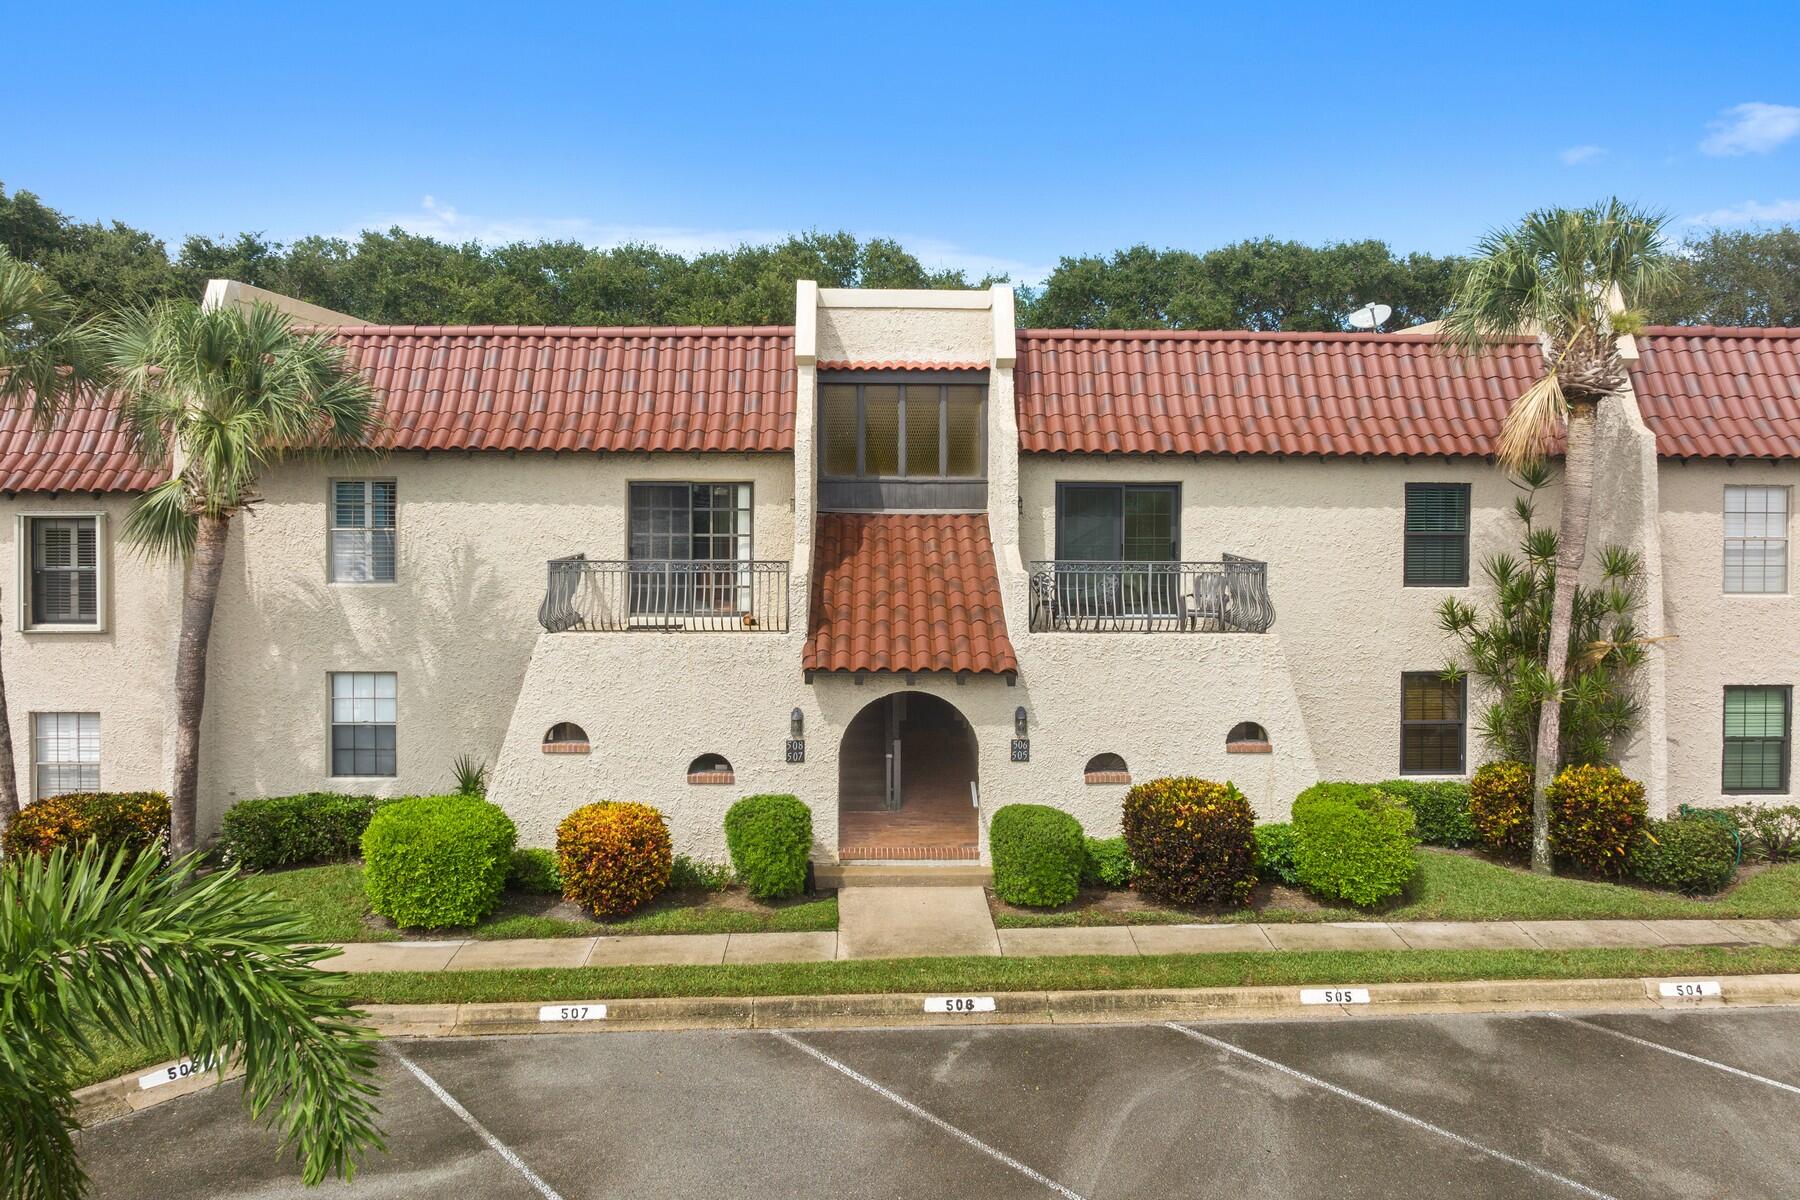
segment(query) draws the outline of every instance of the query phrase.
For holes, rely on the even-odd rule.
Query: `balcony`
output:
[[[742,560],[594,560],[576,556],[549,561],[546,596],[538,612],[540,623],[548,632],[634,632],[783,633],[789,628],[789,562]]]
[[[1227,554],[1218,562],[1041,561],[1031,563],[1030,628],[1033,632],[1265,633],[1272,627],[1275,612],[1267,590],[1267,567],[1263,562]]]

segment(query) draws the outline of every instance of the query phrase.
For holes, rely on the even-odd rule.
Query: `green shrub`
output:
[[[1123,837],[1101,839],[1086,837],[1084,841],[1084,854],[1080,882],[1082,887],[1097,887],[1121,889],[1129,886],[1136,871]]]
[[[673,868],[672,841],[659,810],[639,803],[603,801],[580,807],[565,818],[557,830],[558,871],[564,883],[564,897],[598,916],[626,915],[665,890]]]
[[[1750,852],[1770,862],[1786,861],[1800,856],[1800,806],[1790,805],[1781,806],[1744,804],[1726,810],[1736,825],[1747,856]]]
[[[1468,813],[1481,845],[1491,852],[1513,857],[1528,857],[1531,851],[1533,770],[1522,762],[1502,761],[1484,764],[1471,778]]]
[[[717,892],[725,890],[733,880],[732,871],[729,864],[697,859],[678,853],[672,858],[670,878],[667,886],[669,890],[693,890]]]
[[[535,894],[561,894],[562,885],[554,852],[543,848],[516,849],[511,856],[506,883],[508,889]]]
[[[1211,903],[1241,906],[1248,904],[1257,883],[1253,836],[1254,814],[1247,800],[1234,786],[1191,777],[1167,777],[1132,786],[1124,800],[1123,833],[1136,871],[1135,884],[1145,895],[1182,905]]]
[[[1619,768],[1609,765],[1574,765],[1564,768],[1548,787],[1550,845],[1554,855],[1596,875],[1623,875],[1629,850],[1642,836],[1648,816],[1643,785],[1627,777]]]
[[[473,925],[490,914],[499,903],[511,866],[516,839],[515,825],[498,806],[473,796],[414,797],[378,807],[362,836],[365,889],[372,909],[405,929]]]
[[[1286,884],[1297,886],[1300,882],[1294,866],[1295,835],[1291,823],[1270,823],[1256,826],[1254,830],[1256,863],[1259,876],[1265,882],[1277,879]]]
[[[1632,846],[1627,857],[1630,874],[1645,883],[1690,894],[1709,894],[1723,889],[1735,876],[1735,848],[1729,832],[1717,822],[1697,816],[1649,822],[1643,837]]]
[[[770,794],[744,797],[732,805],[724,818],[724,832],[735,876],[742,881],[751,895],[759,899],[779,899],[798,895],[804,888],[812,841],[812,821],[810,808],[793,795]]]
[[[375,810],[389,801],[373,796],[315,792],[295,795],[243,800],[231,806],[224,815],[220,848],[228,861],[250,870],[264,870],[296,864],[345,862],[358,857],[362,836]]]
[[[129,848],[141,852],[167,843],[171,807],[165,794],[154,792],[125,793],[74,793],[42,798],[23,807],[0,840],[7,858],[33,853],[46,856],[59,846],[77,847],[91,840],[107,853]]]
[[[989,832],[995,894],[1006,903],[1037,907],[1057,907],[1072,901],[1079,891],[1085,855],[1085,840],[1078,821],[1065,811],[1038,804],[1015,804],[1002,807],[992,817]]]
[[[1314,893],[1368,908],[1400,893],[1418,869],[1413,812],[1405,804],[1375,786],[1347,783],[1318,783],[1300,793],[1292,807],[1294,874],[1302,885]]]
[[[1459,781],[1415,780],[1387,780],[1374,786],[1406,803],[1414,811],[1416,836],[1422,844],[1450,847],[1468,846],[1478,842],[1478,834],[1469,812],[1471,786]]]

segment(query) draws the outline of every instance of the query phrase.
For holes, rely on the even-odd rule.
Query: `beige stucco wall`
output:
[[[1796,597],[1791,494],[1788,592],[1781,594],[1726,594],[1723,589],[1724,492],[1727,485],[1772,485],[1800,489],[1800,463],[1664,461],[1660,470],[1661,538],[1664,565],[1663,594],[1668,633],[1675,639],[1665,645],[1668,667],[1667,737],[1670,804],[1790,803],[1793,796],[1727,796],[1722,789],[1723,729],[1723,687],[1740,684],[1800,684],[1800,597]]]

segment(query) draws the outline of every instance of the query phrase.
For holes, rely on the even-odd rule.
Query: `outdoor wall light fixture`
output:
[[[1015,762],[1028,762],[1030,758],[1030,745],[1028,737],[1028,720],[1026,710],[1022,705],[1015,709],[1014,720],[1014,737],[1011,742],[1010,761]]]
[[[1015,736],[1022,738],[1028,736],[1028,719],[1026,710],[1022,705],[1015,709],[1014,719],[1015,729]]]
[[[790,735],[785,744],[785,761],[791,764],[805,762],[804,715],[800,707],[794,707],[790,715]]]
[[[790,721],[790,737],[794,739],[800,739],[804,737],[804,715],[801,708],[796,707],[791,710]]]

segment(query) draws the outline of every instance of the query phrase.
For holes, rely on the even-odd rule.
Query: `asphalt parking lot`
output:
[[[1600,1197],[1766,1198],[1800,1196],[1800,1009],[1715,1009],[1695,1012],[1428,1016],[1129,1026],[1006,1026],[839,1031],[636,1033],[454,1039],[390,1044],[383,1106],[391,1151],[370,1161],[352,1186],[304,1190],[273,1136],[245,1119],[234,1083],[87,1130],[78,1141],[97,1197],[490,1197],[551,1200],[599,1197],[1158,1197]]]

